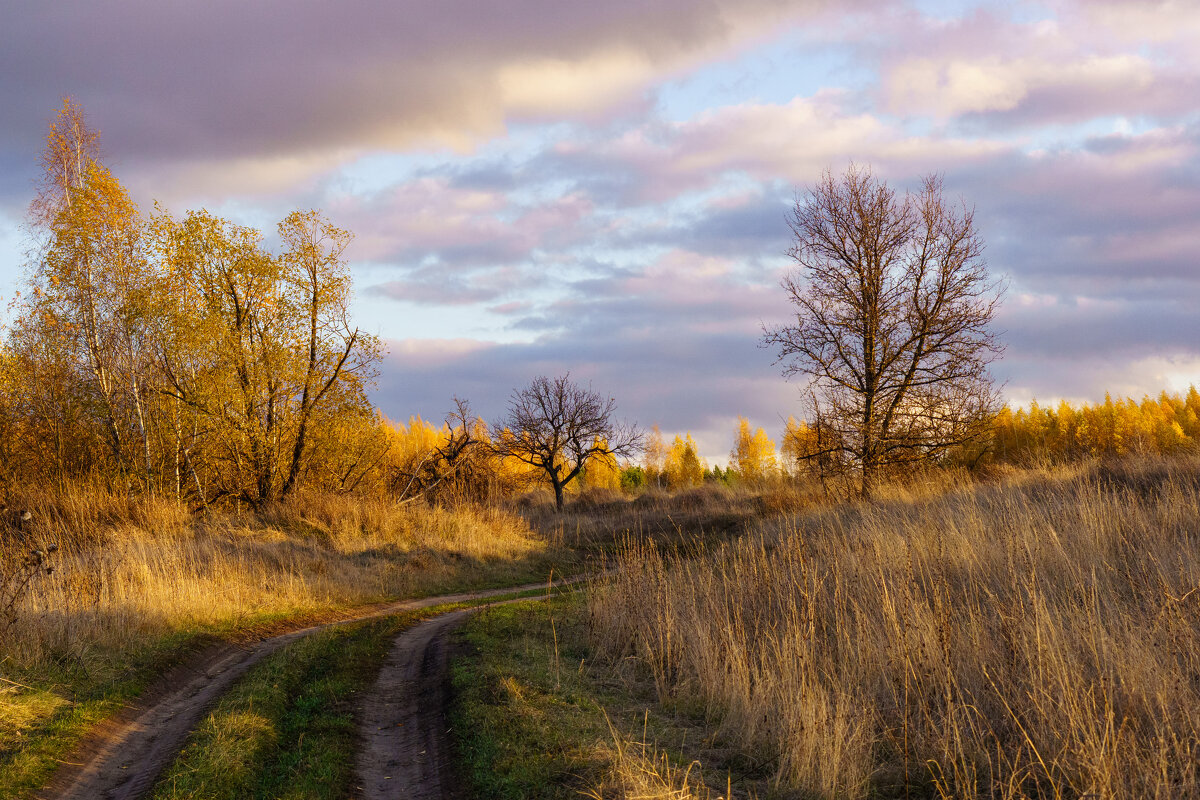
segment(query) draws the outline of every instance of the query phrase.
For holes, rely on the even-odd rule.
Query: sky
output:
[[[738,414],[778,439],[788,415],[801,413],[801,385],[783,380],[774,352],[760,346],[763,329],[794,319],[779,280],[791,270],[787,213],[809,185],[855,162],[903,192],[932,172],[942,173],[947,194],[973,208],[991,273],[1009,284],[996,324],[1007,351],[992,371],[1010,402],[1089,401],[1181,390],[1200,379],[1200,5],[1190,0],[1052,0],[1045,2],[946,0],[505,0],[161,3],[153,0],[0,2],[0,298],[19,292],[26,265],[25,218],[46,130],[66,94],[81,104],[101,136],[104,160],[146,211],[156,201],[176,214],[199,207],[268,232],[292,209],[316,208],[357,236],[347,255],[355,281],[354,319],[388,345],[372,400],[392,419],[442,419],[457,394],[490,421],[502,416],[512,392],[537,376],[565,373],[616,400],[622,416],[670,435],[690,431],[710,461],[727,459]]]

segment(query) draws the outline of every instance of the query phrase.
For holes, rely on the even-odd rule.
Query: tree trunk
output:
[[[558,480],[554,480],[553,485],[555,493],[556,507],[556,511],[560,513],[564,510],[564,484]]]

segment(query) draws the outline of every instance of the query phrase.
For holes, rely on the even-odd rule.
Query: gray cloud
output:
[[[369,298],[490,315],[496,337],[525,336],[523,344],[424,339],[421,330],[400,332],[375,397],[390,415],[440,417],[458,392],[494,419],[511,390],[538,374],[572,373],[615,395],[628,415],[671,431],[692,429],[709,455],[727,451],[732,417],[741,412],[775,435],[798,398],[758,344],[760,324],[784,321],[791,312],[777,284],[789,236],[784,219],[795,189],[855,159],[902,188],[933,169],[945,173],[948,190],[975,206],[993,270],[1013,277],[1012,293],[1000,319],[1010,349],[997,369],[1016,393],[1082,398],[1142,382],[1150,391],[1200,365],[1200,228],[1200,131],[1195,123],[1196,66],[1178,4],[1148,10],[1141,2],[1055,3],[1060,20],[1042,32],[987,10],[941,25],[897,3],[877,4],[851,24],[838,17],[826,29],[877,70],[878,85],[859,92],[836,87],[781,103],[747,100],[673,121],[657,118],[647,97],[657,83],[829,3],[804,2],[506,3],[357,3],[308,9],[278,2],[181,6],[126,0],[113,4],[30,5],[7,14],[0,35],[0,203],[17,213],[25,203],[46,123],[64,92],[76,95],[102,131],[111,166],[152,195],[193,196],[201,190],[261,212],[264,203],[318,205],[358,236],[351,257],[372,283],[362,291]],[[440,164],[408,168],[388,187],[363,194],[339,185],[337,166],[372,149],[419,152],[457,146]],[[471,157],[470,149],[515,122],[529,123],[525,141]],[[1110,123],[1113,115],[1131,119],[1123,130]],[[281,196],[255,201],[264,186]]]
[[[360,0],[346,4],[297,5],[276,0],[248,3],[220,0],[192,6],[125,0],[113,3],[26,4],[8,10],[0,36],[0,96],[6,105],[0,128],[2,149],[32,161],[61,95],[72,94],[89,109],[113,161],[130,166],[185,162],[201,164],[264,157],[323,161],[340,151],[428,142],[466,146],[502,131],[507,120],[594,114],[634,100],[660,75],[739,44],[787,18],[806,13],[820,3],[803,0],[756,0],[740,3],[620,0],[603,4],[460,1],[429,3]]]

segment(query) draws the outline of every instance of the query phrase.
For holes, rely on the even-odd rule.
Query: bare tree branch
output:
[[[806,376],[810,411],[818,422],[819,442],[807,457],[828,460],[833,454],[862,472],[862,496],[869,497],[877,472],[892,465],[933,459],[984,434],[999,397],[986,368],[1003,350],[991,327],[1004,287],[989,277],[971,209],[944,201],[940,176],[927,176],[919,192],[901,197],[868,171],[853,166],[839,179],[827,172],[817,186],[797,198],[788,223],[795,239],[788,253],[799,268],[781,283],[797,310],[795,324],[764,329],[764,345],[776,347],[785,377]]]
[[[555,491],[556,507],[561,511],[564,505],[564,490],[580,473],[590,460],[604,456],[628,456],[640,450],[642,434],[634,425],[615,421],[616,401],[573,383],[568,374],[552,379],[537,377],[528,387],[513,392],[507,418],[493,426],[493,447],[498,455],[515,458],[543,473]]]

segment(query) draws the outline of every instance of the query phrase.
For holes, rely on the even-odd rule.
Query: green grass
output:
[[[600,745],[608,734],[600,701],[606,699],[579,671],[580,662],[587,658],[575,613],[560,621],[567,610],[577,611],[580,606],[576,596],[541,602],[486,609],[466,622],[457,635],[469,648],[454,659],[451,670],[455,699],[451,712],[451,724],[466,780],[473,796],[507,799],[577,797],[579,781],[605,768]],[[559,636],[557,660],[554,651],[554,636]],[[553,632],[549,621],[556,618]]]
[[[51,669],[30,676],[12,669],[0,682],[0,797],[12,798],[28,796],[47,782],[60,763],[94,725],[115,715],[141,695],[156,677],[177,664],[194,648],[211,638],[197,631],[186,631],[148,642],[136,651],[122,653],[120,660],[98,653],[86,661],[63,654],[54,661]]]
[[[724,778],[725,758],[709,743],[699,747],[705,734],[700,718],[658,705],[649,684],[617,677],[609,669],[591,665],[582,597],[574,593],[543,602],[495,607],[473,616],[456,632],[461,648],[451,667],[455,698],[449,718],[468,795],[506,800],[574,800],[603,782],[616,757],[613,729],[628,740],[646,741],[667,755],[673,763],[685,765],[699,755],[714,767],[713,778]]]
[[[430,612],[410,612],[374,621],[348,624],[321,631],[291,644],[253,669],[227,693],[191,736],[187,745],[159,782],[154,798],[344,798],[351,780],[355,742],[354,698],[371,683],[395,636]]]
[[[251,669],[219,702],[192,734],[185,748],[159,781],[154,796],[160,800],[244,798],[290,798],[312,800],[328,800],[349,796],[357,742],[354,703],[360,693],[369,689],[396,636],[419,621],[452,610],[499,600],[539,595],[540,588],[479,601],[437,606],[329,628],[290,644]]]

